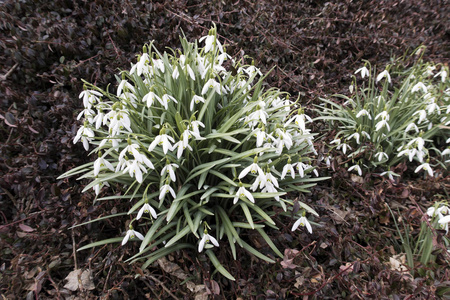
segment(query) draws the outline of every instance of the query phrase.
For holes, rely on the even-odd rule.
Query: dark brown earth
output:
[[[205,35],[214,21],[229,53],[237,58],[251,56],[264,73],[274,67],[266,83],[302,98],[302,104],[310,110],[321,96],[346,92],[353,72],[362,65],[362,58],[382,67],[393,57],[399,57],[421,45],[428,47],[424,59],[448,64],[450,59],[450,3],[444,0],[368,1],[255,1],[184,1],[180,0],[140,1],[7,0],[0,3],[0,248],[0,294],[5,299],[171,299],[203,299],[208,292],[213,299],[290,299],[297,298],[338,299],[432,299],[442,297],[450,283],[448,267],[439,253],[436,264],[415,267],[417,276],[413,279],[391,267],[388,259],[401,252],[400,242],[387,203],[412,231],[412,236],[417,234],[423,210],[437,200],[449,199],[450,178],[447,171],[441,169],[439,177],[424,181],[404,166],[402,179],[395,185],[369,174],[362,182],[354,181],[344,168],[336,167],[329,180],[322,182],[307,195],[296,195],[315,208],[322,217],[315,219],[322,227],[314,226],[314,235],[290,231],[292,224],[279,222],[280,232],[269,232],[279,249],[285,249],[285,258],[274,264],[267,264],[243,251],[238,253],[239,261],[230,260],[231,255],[225,247],[216,250],[216,254],[237,280],[233,283],[218,275],[210,276],[213,269],[204,256],[183,251],[143,271],[138,266],[123,262],[137,250],[132,246],[109,245],[79,252],[74,250],[90,242],[116,236],[123,231],[125,220],[106,221],[70,229],[73,225],[126,209],[128,203],[112,202],[93,203],[93,192],[81,193],[86,182],[70,179],[56,180],[62,173],[89,160],[80,144],[71,143],[78,125],[75,117],[83,104],[78,99],[83,79],[103,87],[112,82],[119,69],[128,69],[143,45],[153,39],[158,49],[181,47],[178,36],[184,33],[191,41]],[[77,280],[74,269],[91,272],[92,277],[79,276],[84,285],[72,292],[67,288],[68,279]],[[263,241],[258,250],[269,253]],[[437,241],[445,233],[437,231]],[[317,139],[319,149],[323,140]]]

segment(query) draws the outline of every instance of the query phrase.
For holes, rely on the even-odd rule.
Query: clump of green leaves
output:
[[[81,249],[112,242],[122,242],[123,246],[130,240],[141,240],[139,251],[131,260],[145,260],[144,268],[156,260],[180,249],[194,249],[207,254],[218,271],[229,278],[234,279],[220,264],[212,248],[228,245],[235,260],[237,245],[268,262],[274,261],[252,247],[242,236],[246,230],[256,230],[278,256],[283,257],[264,230],[268,227],[278,229],[273,219],[275,215],[299,216],[291,229],[296,230],[300,225],[313,232],[305,213],[318,214],[304,203],[295,204],[286,195],[290,192],[305,192],[319,180],[317,171],[312,165],[311,153],[315,153],[312,134],[306,125],[312,121],[301,108],[291,111],[297,105],[289,100],[289,95],[273,88],[265,90],[263,84],[264,77],[255,65],[243,65],[230,57],[216,36],[216,29],[212,28],[208,35],[193,43],[181,38],[183,50],[160,53],[153,45],[147,46],[129,72],[124,70],[118,78],[117,92],[113,94],[88,83],[81,95],[85,108],[78,116],[84,121],[73,142],[81,141],[86,150],[93,146],[92,153],[98,157],[95,161],[71,170],[62,177],[78,174],[92,180],[83,190],[94,189],[98,196],[103,187],[114,184],[123,190],[123,195],[104,197],[96,200],[121,199],[134,203],[128,212],[131,221],[125,236],[97,242],[86,246]]]
[[[353,163],[347,170],[357,172],[361,176],[363,172],[379,170],[382,176],[392,178],[397,175],[390,168],[403,161],[418,162],[414,172],[426,171],[429,176],[434,176],[433,167],[444,162],[443,156],[450,154],[448,147],[450,134],[449,128],[450,122],[450,83],[448,66],[442,64],[426,63],[419,58],[412,67],[405,69],[398,62],[387,66],[385,70],[376,75],[376,68],[372,69],[369,62],[365,62],[364,66],[356,71],[350,88],[351,96],[335,95],[337,99],[343,99],[342,104],[326,99],[320,99],[323,103],[317,111],[322,115],[318,119],[325,119],[330,126],[339,128],[335,138],[331,143],[332,147],[339,151]],[[358,85],[357,76],[361,76],[363,80],[362,85]],[[422,47],[416,53],[421,53]],[[442,149],[446,143],[447,149]]]

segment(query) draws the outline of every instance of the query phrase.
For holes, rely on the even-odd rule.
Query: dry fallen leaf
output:
[[[166,272],[180,279],[185,280],[190,277],[190,275],[184,271],[176,264],[169,261],[165,258],[162,258],[157,260],[158,263],[161,268]],[[195,284],[191,281],[186,281],[186,285],[191,292],[195,289]]]
[[[89,270],[82,271],[81,269],[77,269],[69,273],[69,274],[65,279],[68,281],[64,287],[64,288],[68,289],[72,291],[76,291],[81,288],[85,290],[91,290],[95,289],[95,284],[94,286],[92,272]]]

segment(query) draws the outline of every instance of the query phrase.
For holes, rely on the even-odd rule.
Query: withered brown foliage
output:
[[[103,87],[112,82],[119,69],[127,69],[145,44],[153,39],[159,49],[180,47],[178,37],[182,32],[191,40],[204,36],[214,21],[227,46],[227,52],[240,60],[249,55],[264,72],[274,68],[267,79],[268,84],[302,97],[302,103],[309,109],[319,96],[346,91],[351,75],[364,58],[379,66],[421,45],[428,47],[424,58],[448,64],[450,57],[450,4],[444,0],[313,1],[277,0],[196,1],[168,0],[150,1],[112,0],[75,1],[7,0],[0,3],[0,205],[0,294],[7,299],[102,298],[106,299],[177,298],[191,299],[196,294],[174,274],[156,265],[144,271],[123,261],[136,249],[109,245],[78,253],[73,250],[89,242],[116,236],[125,226],[126,218],[118,222],[105,221],[71,229],[73,225],[126,209],[129,203],[112,202],[92,203],[93,193],[80,194],[85,182],[55,179],[62,173],[89,160],[81,146],[71,143],[77,128],[76,116],[81,107],[78,95],[83,88],[81,78]],[[434,298],[442,296],[449,283],[449,271],[439,263],[443,261],[442,253],[437,253],[437,265],[417,266],[418,276],[413,279],[389,266],[389,259],[401,249],[386,203],[417,233],[424,207],[436,200],[448,199],[449,178],[441,175],[430,182],[412,178],[394,185],[375,177],[366,177],[363,183],[354,182],[344,169],[337,167],[330,180],[322,183],[309,195],[290,195],[302,198],[320,213],[313,236],[300,231],[292,233],[286,220],[279,220],[280,232],[272,232],[273,240],[280,249],[286,249],[284,259],[272,265],[263,263],[246,252],[239,252],[240,261],[232,261],[226,248],[217,249],[217,254],[238,281],[232,282],[210,274],[211,269],[203,256],[185,252],[170,258],[191,276],[189,280],[218,299],[243,298],[291,299],[305,296],[323,299],[351,298],[366,299]],[[81,288],[74,293],[65,288],[65,279],[75,268],[92,271],[95,289]],[[260,240],[260,251],[274,256]]]

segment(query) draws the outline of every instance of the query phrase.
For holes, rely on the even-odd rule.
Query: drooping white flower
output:
[[[441,228],[442,229],[446,230],[446,233],[448,233],[449,224],[450,220],[450,215],[446,215],[448,216],[445,216],[439,219],[438,223],[440,224]]]
[[[161,100],[160,102],[163,107],[167,110],[168,109],[168,105],[171,100],[176,103],[178,103],[178,102],[173,96],[166,94],[164,94],[160,100]]]
[[[356,70],[354,74],[361,73],[361,77],[364,78],[366,77],[364,76],[370,76],[369,70],[365,67],[367,66],[364,66],[362,67],[357,70]]]
[[[386,127],[389,132],[390,130],[390,126],[388,122],[388,120],[384,119],[383,119],[377,123],[376,126],[376,131],[378,131],[384,127]]]
[[[167,193],[168,195],[169,191],[170,193],[175,200],[176,196],[175,192],[172,187],[168,184],[164,184],[160,189],[160,191],[159,200],[163,199]]]
[[[408,124],[408,125],[405,130],[405,133],[407,133],[413,129],[416,131],[417,134],[419,131],[419,130],[416,124],[415,123],[412,123]]]
[[[205,48],[204,46],[205,53],[207,53],[213,49],[214,44],[216,44],[219,49],[220,52],[223,53],[223,49],[221,44],[216,38],[214,35],[208,35],[199,39],[199,42],[205,41]]]
[[[292,228],[291,231],[295,231],[299,226],[306,227],[309,233],[312,234],[312,229],[311,225],[306,217],[302,216],[294,223]]]
[[[124,173],[128,172],[131,178],[135,177],[138,182],[141,183],[143,182],[143,173],[147,173],[147,169],[143,166],[141,162],[135,159],[133,160],[129,160],[125,161],[125,166],[126,166],[123,171],[123,173]]]
[[[98,196],[102,188],[105,186],[109,187],[110,186],[108,182],[104,181],[102,182],[101,182],[93,186],[93,189],[96,195]]]
[[[175,170],[175,169],[179,167],[177,164],[171,163],[173,164],[168,164],[163,168],[161,172],[161,176],[164,176],[164,174],[168,173],[172,181],[174,182],[176,181]]]
[[[150,145],[148,149],[148,151],[150,151],[151,152],[157,145],[162,146],[164,154],[167,154],[168,150],[171,150],[172,152],[173,148],[171,142],[174,143],[174,139],[170,136],[166,134],[161,134],[157,136],[156,136],[154,140]]]
[[[157,95],[153,92],[151,91],[145,95],[142,99],[142,101],[147,103],[147,107],[150,107],[154,105],[155,99],[159,102],[162,103],[162,99]]]
[[[79,98],[83,98],[83,102],[84,108],[91,109],[94,104],[95,106],[95,103],[100,101],[99,99],[102,95],[101,93],[94,90],[84,90],[79,94]]]
[[[244,186],[241,186],[236,193],[233,202],[233,204],[236,204],[239,198],[246,198],[253,203],[255,203],[253,195],[247,190],[246,190]]]
[[[201,121],[195,120],[190,123],[190,133],[198,140],[203,140],[204,138],[200,136],[200,131],[199,129],[200,127],[205,128],[205,126]]]
[[[388,155],[384,152],[380,152],[382,151],[379,152],[374,155],[375,157],[376,158],[377,158],[380,163],[383,159],[384,157],[387,161],[389,159]]]
[[[143,213],[148,213],[155,219],[157,219],[157,214],[155,210],[147,203],[145,203],[139,211],[137,215],[136,220],[138,220],[142,217]]]
[[[126,234],[122,242],[122,246],[126,244],[130,238],[134,238],[136,237],[140,239],[140,240],[144,240],[144,236],[140,233],[132,229],[134,228],[130,225],[129,229]]]
[[[357,144],[360,144],[360,134],[357,132],[354,133],[348,137],[347,136],[347,140],[349,140],[353,138],[355,139]]]
[[[423,138],[419,136],[411,140],[407,145],[408,146],[412,146],[417,147],[418,150],[422,152],[425,142]]]
[[[253,163],[242,170],[238,177],[240,179],[244,178],[249,172],[250,172],[255,175],[256,174],[261,174],[263,171],[256,162],[254,163]]]
[[[419,118],[418,122],[419,126],[422,122],[427,120],[427,112],[424,110],[420,110],[413,113],[413,116],[417,114],[419,114]]]
[[[218,82],[211,78],[205,84],[202,89],[202,95],[205,95],[208,91],[210,89],[214,90],[217,94],[221,95],[221,86]]]
[[[178,79],[179,75],[178,66],[175,66],[172,74],[172,78],[176,80]]]
[[[356,117],[359,118],[362,116],[367,116],[371,121],[372,119],[372,118],[370,114],[366,109],[364,109],[360,110],[357,114]]]
[[[304,132],[306,131],[306,121],[313,123],[311,122],[313,122],[311,118],[308,115],[304,114],[297,114],[287,121],[284,126],[288,126],[292,121]]]
[[[194,82],[195,80],[195,76],[194,72],[190,66],[189,63],[186,67],[186,69],[189,75]]]
[[[258,188],[258,186],[261,190],[263,188],[266,182],[266,178],[264,173],[260,173],[256,178],[254,182],[250,188],[254,193]]]
[[[119,156],[119,160],[123,160],[121,159],[128,153],[133,155],[135,159],[141,158],[140,157],[141,155],[138,150],[141,147],[137,144],[129,144],[120,152]]]
[[[190,110],[191,112],[194,108],[194,104],[199,104],[200,102],[205,103],[205,99],[203,97],[196,95],[194,95],[190,103]]]
[[[379,175],[382,176],[388,176],[389,179],[393,181],[394,179],[393,175],[394,176],[401,176],[392,171],[386,171],[384,172],[383,172]]]
[[[390,84],[391,82],[391,78],[389,72],[386,70],[385,70],[379,74],[376,79],[376,82],[378,82],[382,79],[386,77],[387,80]]]
[[[95,135],[92,129],[88,127],[87,126],[86,122],[85,124],[81,126],[78,130],[73,142],[75,144],[81,139],[83,146],[86,151],[89,149],[89,144],[95,136]]]
[[[160,70],[161,70],[162,73],[166,72],[165,71],[164,61],[161,59],[152,59],[153,63],[154,66]]]
[[[293,178],[291,179],[295,179],[295,172],[294,168],[295,164],[293,164],[287,163],[283,168],[281,177],[279,178],[282,180],[287,176],[285,175],[291,174],[289,175]]]
[[[219,244],[217,240],[212,236],[206,233],[205,232],[202,238],[199,243],[198,250],[199,254],[203,250],[206,243],[211,242],[214,246],[219,247]]]
[[[114,168],[111,163],[102,156],[99,156],[95,162],[94,163],[94,176],[96,176],[98,175],[100,170],[102,167],[106,167],[112,171],[114,171]]]
[[[353,170],[357,171],[358,175],[361,176],[362,176],[362,171],[359,165],[354,165],[350,167],[349,168],[348,170],[349,172]]]
[[[436,77],[440,75],[441,77],[442,84],[443,83],[445,83],[445,81],[448,75],[447,71],[442,67],[441,66],[441,70],[435,75],[433,76]]]
[[[185,144],[185,143],[182,138],[181,140],[176,143],[173,145],[173,149],[177,148],[177,158],[180,159],[182,155],[184,150],[187,148],[191,151],[193,151],[192,147],[188,144]]]
[[[433,171],[430,165],[428,164],[430,163],[422,163],[422,164],[418,166],[415,170],[415,173],[417,173],[421,170],[423,169],[423,170],[427,171],[429,176],[432,177],[433,177]]]
[[[118,98],[121,94],[122,96],[122,90],[125,88],[134,93],[135,93],[135,88],[125,79],[123,79],[120,83],[117,90],[117,96]]]
[[[418,91],[420,89],[424,92],[422,93],[427,93],[427,87],[421,82],[417,82],[419,83],[415,84],[411,90],[412,93],[414,93]]]

